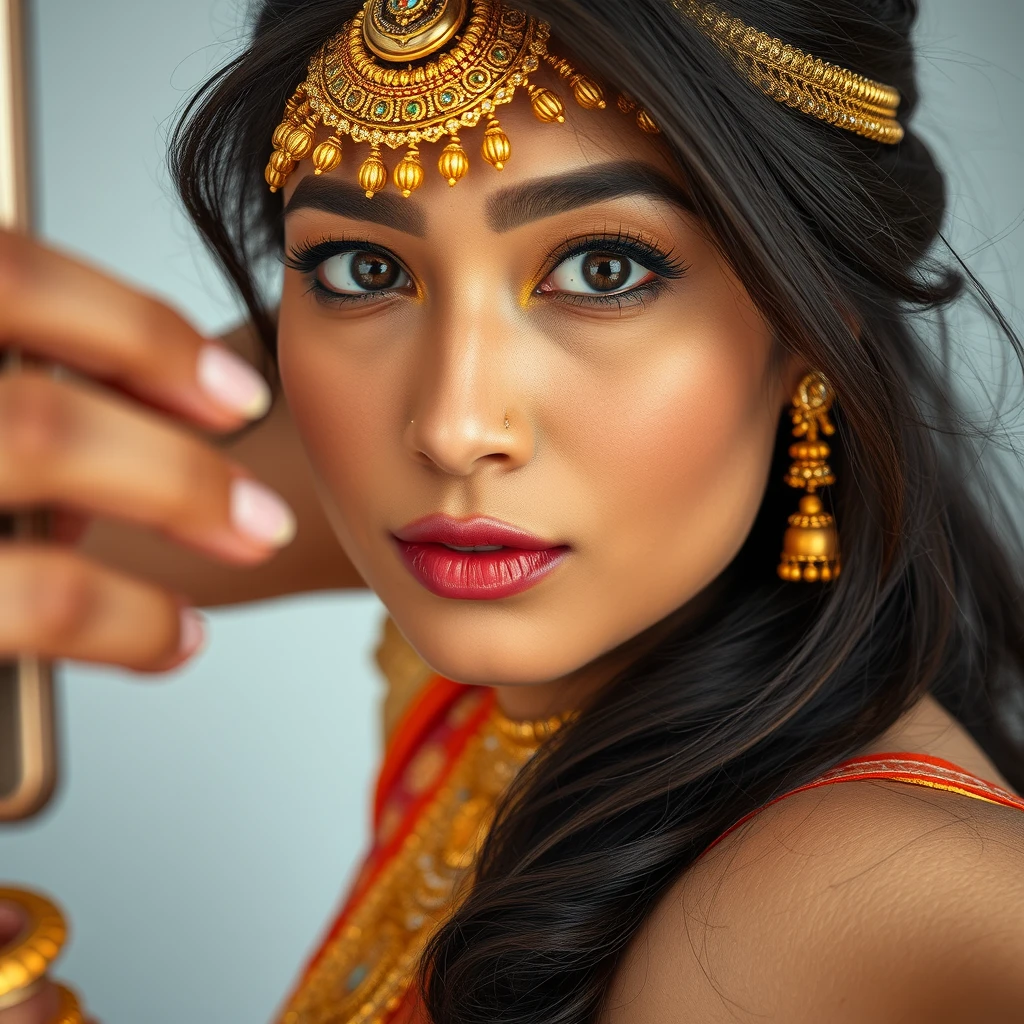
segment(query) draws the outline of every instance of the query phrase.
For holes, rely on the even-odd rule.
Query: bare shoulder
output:
[[[950,793],[900,783],[857,781],[798,793],[767,809],[709,851],[665,895],[624,958],[613,984],[601,1024],[657,1024],[772,1021],[843,1024],[865,1021],[994,1024],[1024,1019],[1024,813]]]

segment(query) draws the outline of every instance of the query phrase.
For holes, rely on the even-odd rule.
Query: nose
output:
[[[465,308],[447,318],[440,330],[424,343],[416,381],[411,415],[405,431],[406,443],[412,456],[451,476],[467,476],[492,463],[511,470],[528,462],[534,454],[534,437],[526,405],[518,396],[515,351],[513,325],[495,323],[493,308],[471,312]]]

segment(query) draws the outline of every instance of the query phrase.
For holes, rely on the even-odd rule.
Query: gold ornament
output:
[[[659,134],[661,129],[645,109],[641,108],[637,110],[636,121],[639,128],[646,134]]]
[[[0,892],[0,902],[15,904],[29,924],[13,943],[0,950],[0,1005],[13,1005],[20,1001],[19,995],[33,989],[45,976],[48,969],[61,952],[67,938],[67,926],[64,916],[55,904],[41,895],[30,891],[2,888]]]
[[[286,137],[283,149],[296,163],[309,156],[313,149],[315,134],[315,127],[308,121],[303,125],[293,128]]]
[[[606,105],[603,90],[595,81],[580,73],[568,61],[550,54],[546,59],[550,66],[562,77],[567,79],[577,102],[586,109],[604,109]]]
[[[283,149],[286,139],[294,126],[291,120],[286,119],[279,124],[275,130],[272,139],[272,143],[275,149]]]
[[[565,119],[565,109],[562,101],[558,94],[549,89],[529,85],[528,89],[534,114],[542,123],[563,123]]]
[[[295,162],[287,152],[283,151],[276,151],[272,156],[270,162],[270,167],[276,172],[285,176],[289,174],[294,168]]]
[[[511,143],[496,117],[492,116],[486,129],[482,146],[482,154],[486,161],[499,170],[503,170],[505,164],[511,156]]]
[[[660,128],[648,112],[629,96],[620,93],[617,100],[617,106],[620,112],[626,115],[635,115],[637,125],[645,134],[660,134]]]
[[[65,985],[57,985],[58,998],[59,1002],[57,1015],[50,1024],[86,1024],[86,1020],[79,1000],[75,992]]]
[[[275,192],[286,184],[288,175],[275,169],[272,163],[265,169],[265,179],[269,185],[272,192]]]
[[[439,159],[438,166],[440,173],[450,186],[455,186],[459,180],[467,174],[469,169],[469,162],[458,135],[453,135],[452,140],[444,149]]]
[[[425,178],[425,172],[420,160],[419,151],[415,145],[410,145],[406,155],[400,163],[396,166],[394,174],[394,181],[404,197],[409,197],[411,193],[421,186]]]
[[[818,435],[831,436],[836,430],[828,414],[835,398],[826,377],[815,371],[802,379],[793,400],[792,419],[794,436],[799,440],[788,449],[793,462],[784,480],[791,487],[808,490],[808,494],[801,499],[798,512],[789,517],[778,573],[783,580],[798,582],[828,581],[838,577],[841,569],[837,532],[834,519],[825,509],[816,491],[835,482],[835,476],[827,461],[831,453],[830,446]]]
[[[330,172],[340,165],[343,153],[342,141],[335,134],[317,146],[313,153],[312,159],[314,167],[314,173],[318,175]]]
[[[265,176],[272,192],[282,188],[295,165],[312,154],[316,173],[332,170],[341,162],[341,138],[396,149],[449,138],[446,180],[458,182],[470,166],[458,140],[459,133],[493,117],[497,108],[512,101],[518,89],[527,89],[535,115],[544,123],[564,123],[566,107],[554,91],[529,82],[544,61],[569,85],[578,104],[587,109],[604,109],[607,105],[601,85],[564,59],[548,53],[549,25],[497,0],[367,0],[363,8],[312,56],[306,78],[286,104],[285,116],[273,134],[274,151],[285,155],[268,163]],[[901,96],[897,90],[821,60],[750,27],[699,0],[669,0],[719,46],[740,73],[769,97],[824,121],[884,143],[899,143],[904,132],[896,118]],[[506,135],[494,131],[482,154],[495,168],[503,167],[512,151]],[[636,113],[637,126],[647,134],[660,132],[653,115],[625,96],[617,104],[624,113]],[[383,162],[378,153],[362,163],[376,183]],[[318,125],[332,132],[328,143],[314,148]]]
[[[383,161],[379,145],[372,145],[370,154],[361,165],[358,174],[358,179],[360,186],[365,191],[367,198],[371,198],[385,187],[388,179],[388,173]]]
[[[725,13],[715,5],[697,0],[670,0],[676,8],[695,23],[702,32],[715,42],[742,75],[767,96],[818,119],[885,144],[897,144],[904,136],[904,130],[896,118],[901,99],[898,90],[817,58],[747,25]]]
[[[455,0],[445,3],[428,3],[423,0],[393,0],[387,3],[367,4],[364,25],[364,38],[367,45],[377,56],[391,62],[411,62],[428,56],[445,46],[457,34],[467,13],[467,0]]]
[[[282,188],[295,165],[312,154],[315,172],[323,173],[340,165],[343,137],[371,145],[371,155],[362,162],[358,178],[368,195],[377,194],[388,182],[380,148],[407,148],[407,154],[396,170],[395,182],[406,197],[420,185],[419,145],[448,139],[437,163],[442,176],[453,186],[469,171],[470,163],[459,134],[487,120],[481,155],[494,167],[501,170],[512,155],[511,143],[495,117],[499,107],[512,101],[519,88],[529,89],[536,117],[545,122],[564,122],[566,112],[561,99],[549,89],[535,89],[528,80],[547,58],[548,25],[496,0],[368,0],[363,9],[316,53],[308,66],[307,77],[286,105],[285,116],[273,135],[274,152],[265,176],[272,191]],[[568,81],[578,102],[587,108],[604,106],[601,87],[560,59],[552,65]],[[329,139],[314,148],[316,128],[322,125],[332,133]]]

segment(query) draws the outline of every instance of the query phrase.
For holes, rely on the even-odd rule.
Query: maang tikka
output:
[[[549,25],[495,0],[371,0],[312,57],[305,81],[298,87],[273,138],[274,149],[265,177],[273,192],[282,187],[299,161],[310,157],[316,174],[329,173],[341,164],[344,136],[371,149],[359,167],[357,179],[369,198],[386,187],[390,177],[406,198],[426,180],[419,145],[448,139],[436,162],[441,175],[452,187],[467,174],[470,164],[460,134],[484,122],[480,154],[499,171],[511,157],[512,145],[498,119],[498,111],[522,89],[528,94],[535,115],[542,123],[564,123],[566,109],[558,93],[530,82],[530,78],[544,63],[565,80],[579,106],[603,110],[607,105],[602,88],[564,59],[548,53]],[[381,148],[406,150],[390,176]],[[658,130],[643,111],[637,111],[638,124],[653,132]],[[329,137],[316,146],[315,135],[318,124],[330,131]]]
[[[791,414],[794,436],[799,439],[789,447],[789,455],[793,460],[784,482],[795,488],[806,489],[809,493],[801,499],[798,512],[789,517],[778,573],[783,580],[815,582],[832,580],[839,575],[841,569],[837,530],[833,516],[826,511],[816,491],[835,482],[835,476],[828,462],[832,450],[823,438],[835,434],[835,428],[828,414],[834,400],[834,393],[827,379],[820,372],[812,372],[802,379],[793,398]]]

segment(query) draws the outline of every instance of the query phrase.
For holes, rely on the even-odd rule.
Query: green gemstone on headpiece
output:
[[[455,97],[453,93],[449,91],[445,91],[445,92],[441,94],[441,102],[447,105],[454,101]]]
[[[419,115],[421,111],[421,107],[420,103],[416,101],[409,102],[405,108],[407,116],[414,117]]]
[[[483,73],[478,71],[471,74],[470,79],[472,83],[477,85],[482,84],[486,81],[486,77]]]
[[[387,106],[385,102],[379,102],[374,109],[374,114],[377,116],[381,116],[385,115],[387,110]]]
[[[494,59],[499,62],[504,62],[508,60],[508,52],[503,48],[496,48],[493,52]]]

